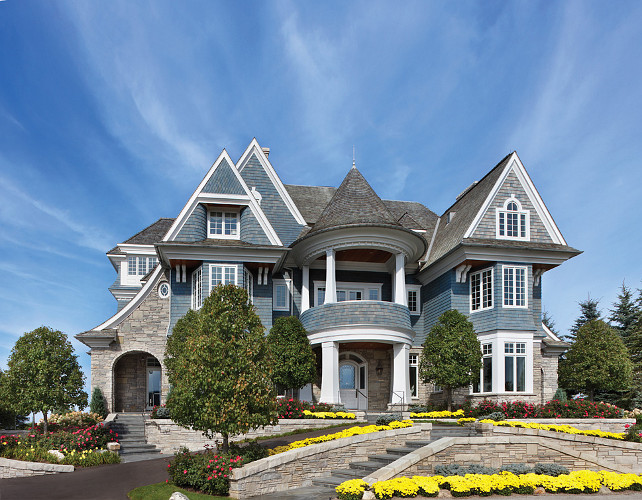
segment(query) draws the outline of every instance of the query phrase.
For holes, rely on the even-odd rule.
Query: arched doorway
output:
[[[349,352],[339,354],[339,379],[340,399],[346,409],[350,409],[367,410],[367,396],[368,392],[367,387],[367,364],[364,358],[355,353]]]
[[[113,369],[115,390],[114,395],[114,411],[119,412],[139,412],[148,410],[161,403],[161,379],[162,369],[159,360],[147,352],[130,352],[120,357],[116,362]]]

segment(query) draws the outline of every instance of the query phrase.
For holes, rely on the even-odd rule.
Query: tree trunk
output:
[[[44,421],[43,428],[43,433],[45,436],[48,432],[48,425],[47,414],[47,410],[42,410],[43,416],[43,423]]]
[[[222,450],[223,454],[227,454],[229,450],[229,436],[226,432],[223,436]]]
[[[595,391],[594,389],[590,389],[589,392],[589,399],[592,403],[594,401],[594,397]]]
[[[445,394],[446,394],[447,405],[447,409],[450,413],[452,410],[452,391],[451,387],[444,387]]]

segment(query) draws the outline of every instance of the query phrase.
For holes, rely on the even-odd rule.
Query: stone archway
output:
[[[129,352],[118,358],[113,367],[114,393],[114,412],[142,412],[160,404],[161,396],[161,365],[157,358],[146,352]]]

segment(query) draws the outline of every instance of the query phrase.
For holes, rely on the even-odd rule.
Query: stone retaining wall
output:
[[[483,435],[476,437],[454,437],[440,439],[403,457],[371,474],[365,480],[370,483],[397,477],[434,474],[434,465],[456,463],[462,465],[478,464],[496,468],[509,464],[520,463],[534,464],[538,462],[560,464],[571,470],[608,470],[623,473],[642,473],[642,444],[617,440],[539,430],[503,427],[477,423],[476,428]]]
[[[343,438],[292,450],[253,462],[241,468],[233,470],[230,480],[230,497],[242,499],[278,491],[284,491],[298,487],[311,485],[312,478],[327,475],[331,470],[348,467],[351,462],[367,460],[370,455],[384,453],[387,447],[396,446],[403,446],[406,441],[416,439],[429,439],[432,424],[416,424],[412,427],[383,431]]]
[[[207,446],[215,446],[216,439],[222,443],[222,436],[218,435],[213,439],[206,438],[201,432],[188,429],[180,426],[169,419],[146,419],[145,424],[145,432],[148,443],[154,445],[164,453],[173,453],[186,446],[190,451],[202,450]],[[252,439],[259,437],[285,433],[301,429],[321,428],[333,425],[357,425],[363,421],[350,419],[280,419],[278,424],[273,426],[267,426],[253,430],[246,434],[235,436],[233,440]]]
[[[635,419],[616,418],[608,419],[600,419],[590,418],[584,419],[570,418],[546,419],[507,419],[510,421],[517,421],[529,423],[536,423],[548,425],[568,425],[583,430],[601,430],[607,432],[611,432],[618,433],[625,432],[625,428],[626,424],[635,425]],[[453,419],[430,419],[450,422],[457,421]]]
[[[22,461],[9,459],[0,457],[0,479],[23,477],[70,472],[74,472],[74,466]]]

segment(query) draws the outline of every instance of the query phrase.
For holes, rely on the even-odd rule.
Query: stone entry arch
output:
[[[115,361],[113,368],[114,394],[114,412],[141,412],[150,409],[161,402],[161,391],[162,369],[160,361],[148,352],[135,351],[124,354]]]

